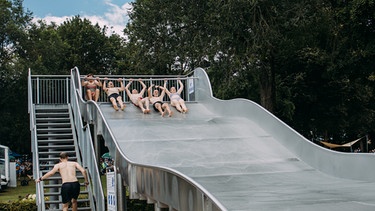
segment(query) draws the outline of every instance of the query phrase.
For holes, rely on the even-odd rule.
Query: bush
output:
[[[9,211],[14,211],[37,210],[37,208],[35,200],[20,200],[20,201],[5,203],[0,203],[0,210]]]

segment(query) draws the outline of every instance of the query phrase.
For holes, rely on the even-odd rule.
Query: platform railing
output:
[[[33,104],[66,104],[70,103],[70,75],[31,75],[30,82],[30,90],[31,94],[30,96]]]
[[[37,139],[36,134],[36,129],[35,124],[36,126],[35,117],[35,106],[33,102],[33,88],[32,83],[31,72],[29,69],[28,78],[28,110],[30,118],[31,143],[31,148],[33,155],[33,178],[38,178],[42,176],[42,174],[40,170],[39,161],[38,163],[39,158],[38,147],[36,143]],[[45,210],[44,195],[43,187],[41,183],[37,183],[39,184],[36,184],[36,204],[38,208],[38,211],[42,211]]]
[[[147,97],[148,95],[147,89],[152,85],[154,85],[153,90],[155,89],[155,86],[164,86],[165,81],[168,89],[170,89],[173,85],[178,90],[180,87],[178,80],[180,80],[183,84],[184,88],[181,94],[181,96],[185,101],[190,102],[194,102],[195,100],[194,96],[189,93],[192,93],[194,88],[193,85],[194,77],[192,76],[189,77],[172,75],[167,76],[141,75],[137,76],[127,75],[113,75],[107,76],[103,75],[93,76],[104,85],[104,81],[108,84],[109,81],[113,82],[115,87],[120,87],[119,78],[123,82],[124,87],[131,81],[133,82],[129,87],[129,91],[135,89],[140,92],[142,90],[142,86],[139,82],[139,78],[146,85],[146,89],[144,93],[143,97]],[[101,87],[98,87],[99,91],[99,98],[98,102],[109,102],[106,94]],[[125,91],[120,93],[124,102],[129,102],[129,98]],[[85,97],[86,88],[81,86],[81,95]],[[82,81],[86,80],[86,76],[80,76],[79,84],[82,84]],[[165,94],[164,101],[169,101],[169,97]],[[160,94],[162,90],[160,88],[159,92]]]

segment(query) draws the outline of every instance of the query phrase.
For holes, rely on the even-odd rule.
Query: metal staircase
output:
[[[59,156],[60,152],[67,152],[69,156],[69,160],[81,163],[80,153],[79,152],[76,139],[75,130],[73,130],[71,119],[72,119],[68,105],[35,105],[35,120],[38,156],[39,157],[38,162],[40,173],[43,175],[52,169],[55,164],[59,161]],[[44,190],[45,208],[47,210],[61,210],[61,204],[62,206],[60,192],[62,180],[58,172],[54,176],[50,177],[42,182],[42,190]],[[81,192],[78,199],[78,210],[93,210],[90,200],[90,192],[86,190],[83,180],[83,176],[80,171],[77,170],[77,177],[81,184]]]

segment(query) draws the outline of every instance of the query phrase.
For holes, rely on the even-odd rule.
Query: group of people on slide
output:
[[[98,87],[102,87],[104,92],[107,94],[109,100],[112,104],[113,107],[117,112],[119,109],[124,110],[126,106],[119,92],[125,91],[129,98],[132,104],[140,108],[143,113],[146,114],[150,113],[150,104],[152,105],[155,111],[160,113],[164,117],[168,113],[169,118],[174,114],[168,103],[163,101],[165,94],[169,96],[171,106],[175,107],[177,111],[185,114],[188,110],[185,104],[185,102],[181,97],[181,93],[183,90],[184,86],[180,79],[179,81],[178,79],[179,87],[178,91],[174,86],[167,90],[167,82],[168,81],[164,80],[164,86],[156,86],[152,84],[148,89],[145,83],[139,78],[138,81],[142,87],[141,91],[136,90],[138,89],[129,90],[130,85],[133,83],[133,79],[130,79],[128,84],[124,86],[122,77],[117,80],[120,86],[115,87],[113,81],[108,81],[108,78],[104,78],[103,84],[98,77],[94,78],[93,74],[89,74],[82,80],[82,86],[86,87],[86,100],[91,100],[98,101],[99,97],[100,91]],[[145,92],[147,89],[148,96],[144,97]],[[152,91],[153,87],[155,89]],[[158,91],[161,90],[161,93]]]

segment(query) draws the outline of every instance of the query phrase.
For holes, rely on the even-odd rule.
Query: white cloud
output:
[[[92,24],[98,23],[102,27],[107,26],[108,28],[107,32],[109,36],[114,33],[124,37],[123,31],[129,19],[129,12],[133,7],[128,3],[126,3],[121,6],[114,4],[109,0],[105,0],[105,4],[108,5],[108,9],[102,16],[96,15],[89,15],[81,14],[80,17],[90,20]],[[38,20],[43,19],[47,23],[55,22],[58,26],[74,16],[64,16],[60,17],[48,15],[43,18],[37,17],[34,18],[35,23]]]

